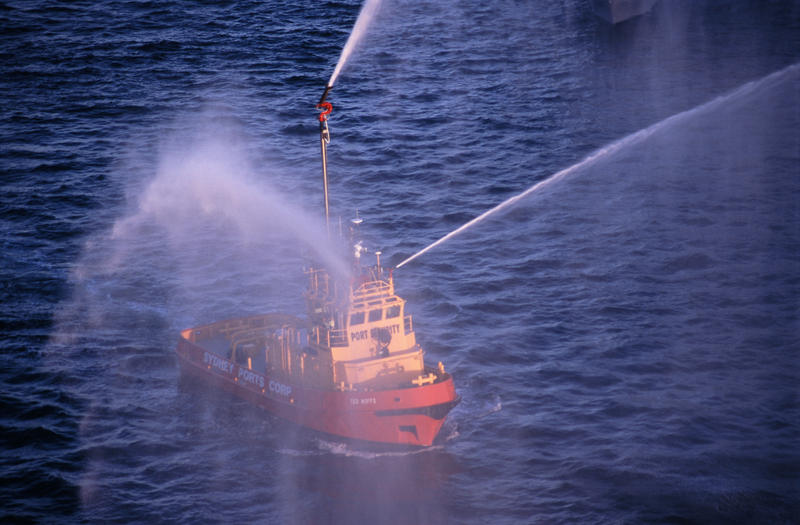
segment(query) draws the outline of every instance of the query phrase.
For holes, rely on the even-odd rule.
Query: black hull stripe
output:
[[[425,415],[434,419],[439,420],[444,419],[449,412],[453,408],[460,402],[460,396],[453,401],[425,407],[417,407],[405,409],[383,410],[379,410],[375,412],[375,416],[384,417],[406,415]]]

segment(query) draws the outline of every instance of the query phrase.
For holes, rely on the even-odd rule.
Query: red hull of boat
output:
[[[284,419],[321,432],[352,439],[391,444],[426,446],[431,445],[442,426],[446,415],[458,401],[452,378],[449,374],[433,384],[414,387],[375,391],[340,391],[311,389],[292,382],[287,378],[257,373],[210,352],[201,346],[181,337],[176,350],[183,373],[209,382]]]

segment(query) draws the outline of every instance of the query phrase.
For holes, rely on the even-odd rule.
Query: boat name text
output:
[[[252,384],[264,388],[265,382],[264,377],[249,370],[244,368],[240,367],[238,375],[239,379]]]
[[[269,391],[273,392],[283,396],[287,396],[291,395],[292,391],[291,387],[273,380],[269,380]]]
[[[355,406],[358,405],[375,404],[377,403],[376,398],[372,397],[368,398],[352,398],[350,399],[351,405]]]
[[[233,369],[234,365],[226,360],[208,352],[205,352],[203,362],[226,373],[231,373]]]
[[[351,332],[350,337],[352,342],[358,341],[365,340],[369,337],[376,338],[378,337],[378,332],[381,328],[373,328],[370,330],[365,330],[355,331]],[[393,324],[393,325],[382,327],[389,331],[392,335],[400,333],[400,324]]]

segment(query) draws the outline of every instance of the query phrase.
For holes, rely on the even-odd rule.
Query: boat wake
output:
[[[494,404],[486,410],[479,414],[475,419],[481,419],[489,416],[502,410],[502,403],[501,399],[499,395],[495,395],[493,400]]]
[[[449,442],[454,440],[458,438],[462,434],[458,431],[458,427],[457,424],[454,424],[452,430],[445,438],[445,442]]]
[[[329,441],[322,439],[318,439],[317,444],[321,453],[337,455],[348,457],[355,457],[363,459],[372,459],[388,457],[398,457],[415,456],[421,454],[429,453],[433,451],[441,450],[443,447],[439,445],[435,445],[423,448],[407,450],[377,451],[354,448],[349,444],[342,442]]]
[[[279,449],[280,453],[288,456],[299,457],[328,456],[332,455],[334,456],[351,457],[370,460],[379,458],[396,457],[408,457],[442,450],[444,446],[436,445],[417,449],[403,450],[386,450],[386,451],[355,448],[351,445],[344,442],[330,441],[320,438],[314,439],[313,448],[304,449],[286,448]],[[451,438],[448,436],[447,441]]]

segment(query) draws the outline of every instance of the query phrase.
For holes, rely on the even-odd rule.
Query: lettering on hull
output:
[[[265,382],[265,378],[259,374],[257,374],[249,370],[244,368],[240,368],[238,376],[240,380],[261,387],[259,388],[264,388]]]
[[[219,357],[218,356],[208,352],[205,352],[203,362],[208,365],[221,371],[228,374],[232,373],[234,365],[226,360]]]
[[[361,341],[370,338],[368,337],[377,338],[378,332],[382,329],[387,330],[392,335],[400,333],[400,324],[396,324],[378,328],[373,328],[370,330],[362,330],[350,332],[350,336],[351,342]]]
[[[273,392],[282,396],[287,397],[291,395],[292,391],[291,386],[283,384],[273,380],[269,380],[269,388],[270,392]]]
[[[373,405],[377,403],[376,397],[369,397],[367,398],[350,398],[350,402],[352,406]]]

